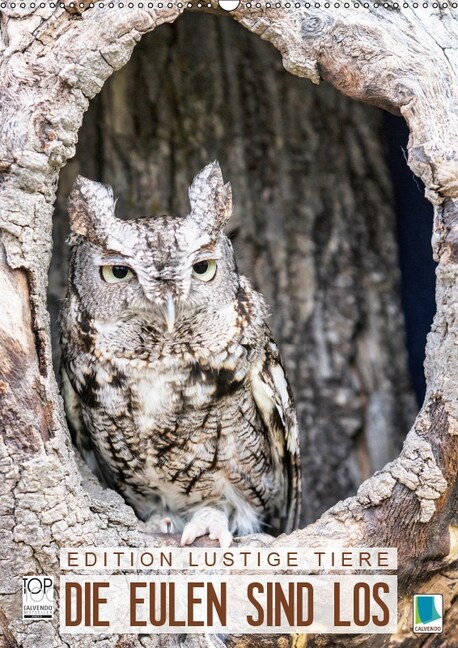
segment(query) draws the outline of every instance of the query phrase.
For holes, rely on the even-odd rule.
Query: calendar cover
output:
[[[458,628],[458,529],[457,522],[458,416],[458,205],[458,6],[455,2],[238,0],[2,1],[0,5],[0,648],[99,647],[269,648],[454,646]]]

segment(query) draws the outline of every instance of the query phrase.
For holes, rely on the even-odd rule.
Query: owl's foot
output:
[[[181,539],[181,546],[189,545],[193,543],[196,538],[208,534],[211,540],[218,540],[221,548],[226,549],[231,545],[233,538],[228,526],[228,517],[224,512],[218,509],[210,507],[204,507],[196,512],[192,517],[190,522],[185,525]]]

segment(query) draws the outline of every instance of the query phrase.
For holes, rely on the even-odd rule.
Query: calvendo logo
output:
[[[413,628],[415,633],[441,633],[443,629],[443,600],[441,594],[429,594],[427,595],[415,595],[413,603]]]
[[[54,581],[53,577],[37,575],[35,576],[23,576],[23,619],[39,618],[44,619],[52,619],[54,608]]]

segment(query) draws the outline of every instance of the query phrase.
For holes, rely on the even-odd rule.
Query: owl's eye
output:
[[[192,276],[200,280],[207,282],[211,280],[216,275],[217,264],[215,260],[205,260],[193,264]]]
[[[126,266],[118,265],[106,265],[101,267],[101,275],[104,281],[111,284],[129,281],[134,275],[133,271]]]

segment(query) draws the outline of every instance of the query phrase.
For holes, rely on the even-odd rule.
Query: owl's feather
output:
[[[221,230],[231,214],[231,186],[224,183],[218,163],[212,163],[195,178],[190,189],[191,214],[184,218],[160,217],[121,222],[114,215],[115,200],[109,187],[78,177],[69,204],[72,231],[69,288],[61,316],[64,393],[67,412],[80,451],[100,478],[119,491],[144,520],[163,517],[161,526],[183,531],[183,544],[206,532],[227,546],[232,533],[244,534],[259,531],[291,531],[298,523],[300,495],[299,449],[297,422],[291,393],[277,348],[266,324],[267,310],[262,296],[238,273],[230,242]],[[123,277],[106,281],[106,271],[115,268]]]

